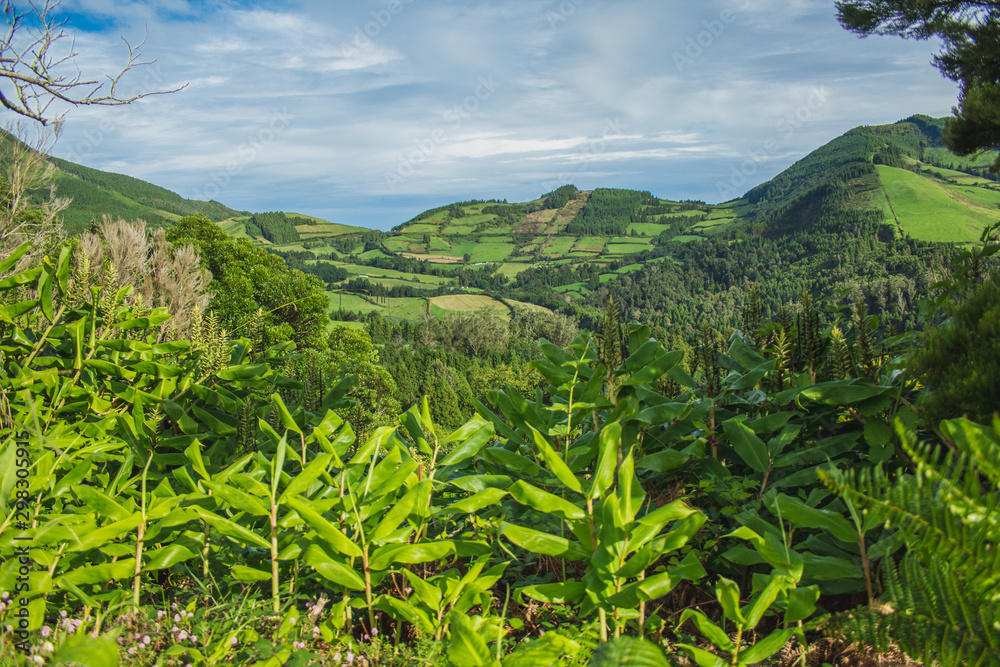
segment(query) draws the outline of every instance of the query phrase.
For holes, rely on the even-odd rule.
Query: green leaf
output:
[[[211,490],[217,498],[236,511],[245,512],[253,516],[266,517],[270,515],[270,510],[260,499],[232,486],[202,480],[202,485],[207,489]]]
[[[741,662],[745,664],[750,664],[762,662],[784,647],[796,629],[793,628],[782,630],[777,630],[773,632],[765,638],[756,642],[753,646],[740,653]]]
[[[135,564],[135,558],[129,558],[113,562],[73,569],[54,579],[54,586],[59,587],[64,581],[77,586],[91,584],[103,584],[112,580],[129,578],[134,574]]]
[[[370,542],[379,542],[388,538],[409,515],[414,509],[418,499],[428,493],[432,483],[430,479],[425,479],[411,488],[402,498],[395,502],[373,531],[368,538]]]
[[[504,657],[503,667],[536,667],[558,665],[564,664],[563,657],[576,655],[581,649],[580,645],[551,629],[538,639],[526,641],[520,644],[514,652]]]
[[[584,549],[580,544],[566,539],[531,529],[503,522],[500,527],[500,534],[504,535],[513,543],[529,551],[540,554],[560,557],[566,560],[577,561],[589,560],[591,554]]]
[[[115,633],[94,638],[87,634],[67,634],[47,663],[54,665],[86,665],[90,667],[116,667],[119,663],[119,649],[116,643]]]
[[[726,667],[726,663],[719,657],[701,648],[687,644],[679,643],[674,646],[676,646],[685,652],[701,667]]]
[[[284,434],[278,444],[274,458],[271,463],[271,498],[277,500],[278,496],[277,490],[279,485],[287,451],[287,434]]]
[[[597,465],[591,481],[588,497],[592,499],[597,499],[604,495],[614,483],[618,459],[618,453],[622,440],[622,428],[620,423],[614,422],[605,427],[600,433],[598,447],[599,455]],[[577,517],[565,517],[569,518],[579,518]]]
[[[352,541],[340,530],[322,516],[299,497],[293,496],[287,499],[286,504],[293,509],[306,524],[316,532],[319,538],[336,551],[353,558],[362,558],[362,551],[359,546]]]
[[[114,500],[95,488],[90,486],[77,485],[72,490],[77,499],[83,502],[85,506],[94,511],[100,516],[107,517],[113,521],[121,521],[131,516],[133,513],[127,510]],[[9,477],[13,478],[13,474]]]
[[[271,572],[257,569],[241,565],[234,565],[231,570],[231,575],[235,581],[248,582],[269,580],[271,577]]]
[[[739,625],[746,625],[746,620],[741,612],[740,599],[740,590],[738,585],[733,581],[724,577],[720,577],[715,588],[716,596],[720,604],[727,619]]]
[[[687,609],[682,613],[678,624],[679,628],[684,622],[690,619],[702,635],[719,649],[730,652],[735,650],[735,646],[727,633],[721,628],[715,624],[702,612],[696,609]]]
[[[475,432],[440,461],[439,465],[444,466],[457,465],[473,457],[488,443],[495,433],[493,424],[479,420],[480,426]]]
[[[642,369],[634,373],[622,383],[625,386],[636,386],[653,382],[674,368],[683,357],[683,351],[664,352],[656,358]]]
[[[765,473],[770,467],[770,456],[767,448],[763,441],[742,421],[746,417],[738,417],[725,421],[722,425],[736,452],[751,468],[758,472]]]
[[[781,493],[777,495],[774,502],[777,510],[780,515],[795,525],[806,528],[815,528],[829,531],[837,539],[850,543],[857,543],[859,537],[856,528],[838,512],[823,510],[811,507],[799,499]]]
[[[648,640],[630,637],[617,637],[612,640],[599,645],[592,655],[588,667],[669,667],[669,663],[661,649]]]
[[[320,576],[350,590],[365,590],[365,583],[361,576],[353,569],[335,560],[322,548],[315,543],[309,545],[302,556],[303,562],[314,569]]]
[[[563,485],[576,492],[582,494],[583,490],[579,480],[572,472],[568,466],[559,455],[553,449],[545,437],[534,428],[529,425],[539,454],[548,468]]]
[[[279,503],[283,503],[290,497],[306,492],[309,488],[328,468],[333,460],[333,454],[319,454],[299,474],[295,476],[282,493],[278,501]]]
[[[587,518],[587,513],[579,507],[563,498],[547,492],[523,481],[519,481],[512,485],[508,490],[511,496],[520,503],[542,512],[556,515],[569,520],[579,520]]]
[[[794,580],[785,575],[777,574],[772,574],[771,578],[765,588],[756,594],[751,603],[743,610],[746,618],[744,625],[745,629],[754,629],[781,592],[794,587]]]
[[[145,562],[142,569],[145,571],[152,571],[162,569],[168,569],[181,562],[189,560],[198,556],[199,554],[182,544],[176,542],[148,552],[145,555],[149,560]]]
[[[666,449],[640,458],[636,463],[636,468],[659,473],[664,473],[681,467],[691,458],[690,454],[683,453],[672,449]]]
[[[811,400],[828,405],[844,405],[857,402],[879,396],[892,390],[888,387],[854,384],[855,380],[820,383],[800,391],[801,395]]]
[[[292,416],[281,397],[279,393],[274,393],[271,397],[272,404],[275,408],[285,428],[299,434],[303,433],[301,428]]]
[[[820,594],[819,586],[813,585],[808,587],[796,588],[787,593],[788,599],[784,619],[785,624],[794,624],[806,619],[814,613]]]
[[[213,528],[223,535],[231,538],[244,545],[251,545],[267,549],[271,546],[268,541],[244,527],[232,521],[196,506],[192,509],[194,509],[201,518]]]
[[[451,637],[448,647],[448,660],[457,667],[488,667],[494,664],[494,660],[485,641],[475,630],[471,620],[467,616],[454,610],[449,616]]]
[[[491,488],[487,488],[471,496],[455,502],[437,511],[440,514],[456,514],[458,513],[469,514],[477,512],[485,507],[497,505],[507,495],[507,491],[501,489]]]
[[[537,585],[524,587],[520,590],[524,595],[544,603],[559,604],[572,604],[582,600],[586,592],[586,584],[578,581],[569,581],[558,583]]]
[[[456,543],[448,540],[440,540],[433,542],[410,545],[406,544],[389,544],[381,546],[374,551],[369,562],[370,569],[374,571],[384,570],[397,563],[406,564],[414,564],[440,560],[456,552]]]

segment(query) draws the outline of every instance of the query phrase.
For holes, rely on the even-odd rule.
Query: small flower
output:
[[[44,660],[45,659],[40,656],[36,655],[31,657],[31,661],[35,663],[36,664],[42,665],[44,664]]]
[[[316,635],[320,633],[320,629],[317,625],[312,628],[312,632],[315,636]]]
[[[171,606],[172,610],[177,610],[178,606],[176,602],[173,602]]]
[[[45,625],[40,629],[40,634],[42,638],[48,638],[53,630],[49,626]]]
[[[0,602],[0,612],[5,611],[6,609],[6,604],[2,602]]]
[[[172,627],[171,631],[172,633],[176,633],[180,630],[179,629],[176,625]]]
[[[8,624],[9,625],[4,626],[5,630],[8,632],[12,632],[13,630],[13,626]]]
[[[335,663],[339,663],[341,659],[341,654],[338,652],[334,654],[333,659]]]
[[[151,643],[151,639],[148,635],[144,635],[142,638],[142,643],[146,645],[148,645]]]
[[[175,614],[173,617],[174,622],[176,623],[180,623],[182,619],[181,615],[179,614]]]
[[[192,634],[191,636],[190,634],[190,639],[192,643],[197,643],[197,636]]]
[[[182,630],[178,633],[178,639],[179,641],[183,641],[188,637],[188,633],[186,631]]]
[[[124,645],[125,641],[124,637],[118,637],[117,641],[119,644],[120,645]]]
[[[291,625],[295,625],[296,623],[296,619],[295,617],[291,617],[290,619],[289,617],[289,624]]]
[[[65,610],[61,610],[60,613],[60,617],[64,619],[67,618],[68,615],[66,611]]]
[[[370,641],[370,637],[368,634],[364,634],[366,635],[363,635],[362,641],[366,642]]]
[[[99,636],[99,632],[96,630],[95,630],[91,632],[91,637],[97,639]]]
[[[377,637],[379,633],[378,632],[377,628],[373,627],[371,631],[371,636],[373,637]]]
[[[0,600],[6,601],[9,597],[9,596],[8,592],[4,591],[0,594]]]
[[[130,655],[135,655],[136,653],[136,649],[133,645],[133,647],[130,647],[127,652]]]
[[[54,650],[54,645],[50,642],[47,641],[42,644],[40,648],[41,652],[46,653],[52,653]]]
[[[158,610],[157,613],[157,619],[162,618],[166,616],[167,612],[164,610]]]
[[[353,653],[352,652],[348,652],[345,657],[345,660],[348,665],[352,665],[355,659],[355,657]]]

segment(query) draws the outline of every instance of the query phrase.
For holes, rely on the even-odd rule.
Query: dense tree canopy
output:
[[[905,38],[926,39],[937,36],[944,41],[944,50],[933,60],[944,75],[960,84],[959,102],[954,118],[950,119],[943,137],[947,145],[958,155],[967,155],[1000,145],[1000,5],[992,1],[983,2],[939,0],[842,0],[837,3],[840,22],[846,28],[861,35],[897,35]],[[1000,171],[1000,157],[993,165],[992,172]]]
[[[230,330],[246,326],[250,316],[261,309],[268,314],[266,334],[270,342],[290,339],[305,347],[325,348],[326,327],[329,321],[325,284],[319,278],[289,269],[281,258],[252,245],[248,240],[232,238],[204,216],[195,215],[182,218],[167,234],[167,239],[176,245],[193,244],[202,256],[202,265],[214,275],[211,290],[215,295],[210,307],[220,318],[223,325]]]

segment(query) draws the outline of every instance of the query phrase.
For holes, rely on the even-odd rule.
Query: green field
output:
[[[633,223],[627,226],[627,231],[630,235],[633,231],[637,234],[644,234],[648,237],[654,237],[669,229],[669,225],[654,223]]]
[[[650,244],[636,243],[609,243],[607,247],[607,254],[612,255],[624,255],[642,252],[650,248]]]
[[[876,168],[901,226],[909,235],[919,240],[941,242],[977,242],[984,227],[1000,219],[1000,210],[973,203],[971,199],[953,188],[932,179],[901,169],[880,165]]]
[[[489,242],[482,242],[474,245],[471,254],[470,263],[487,262],[501,262],[505,260],[509,257],[516,247],[513,243]]]
[[[573,248],[577,241],[577,237],[569,237],[562,236],[551,238],[543,251],[545,256],[554,257],[562,257],[567,255]]]

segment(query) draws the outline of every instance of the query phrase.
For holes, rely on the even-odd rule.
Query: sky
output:
[[[138,177],[194,199],[214,199],[238,210],[299,212],[334,222],[387,230],[432,207],[473,199],[529,201],[564,184],[648,190],[662,198],[727,201],[779,173],[807,153],[858,125],[892,123],[916,113],[949,115],[958,89],[930,64],[939,44],[888,37],[858,38],[838,25],[833,0],[308,0],[264,3],[235,0],[62,0],[61,8],[84,75],[112,73],[124,63],[128,42],[145,40],[142,55],[157,62],[131,72],[122,89],[129,94],[185,88],[120,107],[69,108],[52,154],[88,166]]]

